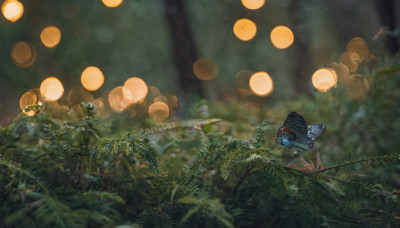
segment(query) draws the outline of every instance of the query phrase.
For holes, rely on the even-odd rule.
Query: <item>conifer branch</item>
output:
[[[352,165],[357,163],[366,162],[370,162],[386,160],[391,160],[400,159],[400,154],[393,154],[391,155],[375,156],[352,161],[345,162],[337,165],[320,170],[308,173],[311,174],[316,174],[324,172],[331,170],[338,169],[343,167]]]
[[[229,198],[234,195],[239,187],[243,182],[247,176],[248,176],[251,171],[255,166],[250,166],[252,167],[247,168],[245,172],[242,175],[236,184],[234,188],[232,188],[230,192],[224,197],[222,201],[224,202],[225,201]]]

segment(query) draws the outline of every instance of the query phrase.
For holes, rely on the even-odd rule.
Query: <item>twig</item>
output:
[[[237,183],[233,189],[224,197],[222,201],[225,201],[230,197],[234,195],[239,187],[245,179],[249,174],[250,172],[254,167],[254,166],[251,167],[246,169],[246,170]]]
[[[398,154],[392,154],[394,155],[390,155],[379,157],[375,157],[365,158],[353,161],[346,162],[335,166],[330,167],[320,170],[313,172],[308,173],[311,174],[316,174],[330,170],[335,169],[337,169],[342,167],[347,166],[358,163],[363,162],[367,162],[377,160],[383,160],[396,158],[400,155]]]

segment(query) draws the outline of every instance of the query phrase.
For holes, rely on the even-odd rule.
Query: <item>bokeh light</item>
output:
[[[274,87],[272,78],[265,72],[258,72],[254,74],[253,74],[250,79],[249,82],[249,86],[251,90],[255,95],[260,96],[267,96],[272,93]]]
[[[47,26],[47,27],[43,29],[40,35],[40,38],[43,44],[48,48],[52,48],[56,46],[57,46],[61,39],[61,31],[55,26]]]
[[[279,49],[285,49],[292,45],[293,41],[294,41],[294,37],[293,33],[288,27],[280,25],[276,27],[271,31],[270,36],[271,41],[274,46]]]
[[[43,104],[44,102],[45,101],[40,92],[40,88],[34,88],[30,89],[27,91],[36,95],[38,100],[38,104]]]
[[[332,68],[336,73],[338,78],[338,82],[340,82],[344,84],[347,84],[349,80],[350,76],[350,73],[348,68],[345,64],[341,63],[333,62],[329,64],[329,68]]]
[[[361,59],[360,55],[354,52],[350,51],[345,51],[347,52],[342,53],[340,57],[340,62],[347,66],[350,72],[353,72],[357,71],[359,64],[361,63]]]
[[[103,4],[108,7],[115,8],[113,7],[117,7],[122,4],[123,0],[102,0]]]
[[[360,57],[361,61],[363,61],[368,57],[369,53],[368,47],[366,41],[360,37],[356,37],[349,41],[346,47],[346,49],[348,52],[352,52],[357,53]]]
[[[248,9],[255,10],[260,8],[265,4],[265,0],[241,0],[243,5]]]
[[[245,96],[249,96],[253,94],[250,88],[249,83],[250,78],[254,73],[253,71],[247,70],[242,70],[235,75],[234,82],[236,90],[242,95]]]
[[[193,71],[196,77],[200,79],[201,80],[210,80],[216,77],[218,73],[218,68],[216,64],[210,60],[206,59],[199,59],[194,63],[193,67]]]
[[[168,104],[168,98],[165,96],[159,96],[155,98],[153,102],[162,102]]]
[[[148,91],[148,87],[146,83],[141,79],[137,77],[131,77],[125,81],[124,86],[127,90],[123,91],[126,98],[132,102],[130,103],[137,103],[141,102],[146,98]],[[125,92],[130,91],[127,93]]]
[[[168,103],[171,109],[174,110],[178,108],[178,102],[179,104],[178,98],[174,95],[169,95],[168,98]]]
[[[10,56],[13,62],[16,66],[24,68],[28,67],[32,65],[36,59],[36,57],[37,53],[35,47],[31,44],[27,42],[16,42],[12,47],[11,49]]]
[[[58,78],[54,77],[48,77],[41,83],[40,88],[40,92],[43,98],[44,99],[48,101],[57,101],[62,96],[64,92],[64,88],[61,82]]]
[[[153,100],[157,97],[161,96],[161,92],[157,87],[153,86],[149,86],[148,89],[148,93],[147,97],[149,100]]]
[[[83,86],[86,90],[92,91],[96,91],[97,90],[103,85],[104,81],[104,76],[101,70],[97,67],[93,66],[89,66],[82,72],[81,77],[81,82]]]
[[[99,98],[93,101],[94,107],[94,111],[96,114],[97,115],[102,114],[105,108],[105,107],[104,103],[103,98]]]
[[[2,7],[2,12],[5,18],[10,21],[12,22],[16,22],[23,14],[24,10],[23,4],[16,0],[7,0],[3,2]]]
[[[257,27],[255,23],[249,19],[243,18],[244,19],[240,19],[234,24],[233,31],[237,38],[243,41],[248,41],[252,39],[256,35],[257,31]]]
[[[130,106],[131,102],[132,101],[126,97],[132,97],[131,93],[130,95],[130,90],[122,86],[118,86],[111,91],[108,96],[108,100],[109,104],[113,111],[119,113],[123,111]]]
[[[166,104],[162,102],[155,102],[149,106],[148,111],[150,118],[151,118],[156,121],[161,122],[165,121],[169,116],[169,106]]]
[[[33,110],[26,111],[25,108],[29,105],[34,105],[38,103],[38,96],[34,93],[28,91],[21,96],[19,104],[20,106],[21,111],[27,115],[32,116],[33,116],[37,113]]]
[[[337,81],[337,75],[335,71],[333,69],[329,68],[323,68],[314,72],[314,74],[312,76],[312,83],[315,88],[319,91],[324,92],[326,92],[336,85]]]

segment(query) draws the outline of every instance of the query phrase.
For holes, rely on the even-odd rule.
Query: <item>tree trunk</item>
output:
[[[295,39],[295,46],[294,44],[295,52],[294,58],[295,64],[293,73],[295,77],[293,81],[294,90],[296,94],[304,94],[309,92],[308,87],[312,73],[312,60],[310,54],[310,49],[306,41],[299,38]],[[292,23],[293,27],[291,28],[294,34],[299,34],[302,32],[299,28],[302,22],[302,21],[299,15],[300,1],[292,0],[289,5],[288,10],[292,18]]]
[[[399,50],[399,46],[398,42],[397,35],[393,34],[396,28],[395,7],[394,2],[393,0],[375,0],[375,5],[377,9],[378,15],[382,25],[385,29],[389,30],[389,33],[385,33],[384,36],[385,47],[390,54],[396,54]]]
[[[171,35],[174,61],[178,75],[179,84],[183,92],[181,100],[190,97],[195,97],[202,96],[201,82],[194,76],[192,68],[194,63],[197,59],[197,55],[195,50],[195,46],[192,38],[185,13],[183,2],[182,0],[163,0],[164,4],[165,15],[169,25]]]

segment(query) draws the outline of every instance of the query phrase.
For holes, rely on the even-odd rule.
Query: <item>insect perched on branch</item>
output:
[[[302,150],[309,150],[313,148],[314,143],[315,139],[323,133],[326,129],[325,125],[317,124],[308,126],[306,122],[303,117],[299,114],[295,112],[290,112],[284,122],[283,126],[278,129],[277,136],[277,143],[290,148],[295,147]]]

